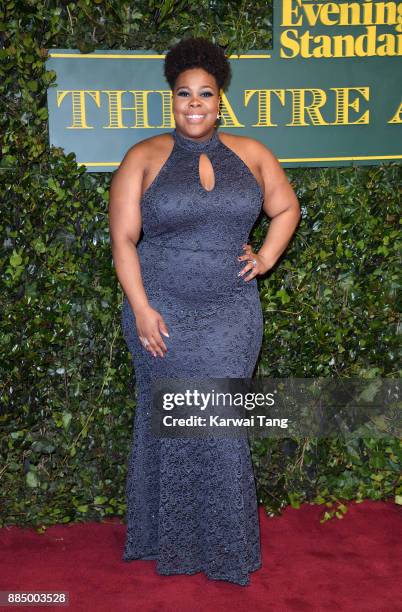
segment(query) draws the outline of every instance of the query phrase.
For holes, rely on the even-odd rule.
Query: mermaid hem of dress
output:
[[[258,561],[256,564],[252,565],[243,577],[226,574],[214,574],[212,573],[204,567],[194,568],[185,570],[185,569],[172,570],[156,568],[156,572],[160,575],[193,575],[197,573],[203,572],[209,580],[219,580],[226,581],[243,586],[250,586],[250,581],[249,574],[256,571],[262,567],[262,562]],[[158,561],[158,557],[155,555],[139,556],[131,556],[124,553],[123,560],[128,562],[136,560],[154,560]]]

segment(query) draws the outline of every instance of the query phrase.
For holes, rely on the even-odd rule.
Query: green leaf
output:
[[[62,419],[63,427],[66,431],[69,427],[71,422],[72,416],[73,415],[69,412],[63,412]]]
[[[13,250],[13,254],[11,256],[9,261],[11,266],[16,268],[16,267],[20,266],[23,260],[21,254],[19,253],[15,250]]]
[[[35,488],[39,486],[39,482],[35,473],[31,471],[28,471],[26,475],[26,481],[27,485],[31,488]]]
[[[97,505],[102,505],[107,502],[107,497],[103,496],[96,496],[94,499],[94,503]]]

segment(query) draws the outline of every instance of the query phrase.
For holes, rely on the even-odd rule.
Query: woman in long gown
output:
[[[170,50],[165,59],[165,76],[172,90],[175,130],[137,142],[126,154],[111,183],[109,212],[112,252],[117,276],[123,289],[122,330],[133,361],[136,380],[137,401],[126,488],[127,510],[127,535],[123,560],[155,559],[158,574],[191,574],[202,571],[210,578],[248,586],[250,573],[261,567],[260,537],[255,483],[248,438],[168,438],[155,435],[151,427],[152,381],[159,378],[251,378],[261,345],[263,332],[262,310],[255,276],[270,269],[285,249],[300,219],[299,203],[280,164],[270,150],[254,139],[217,132],[216,124],[219,108],[219,94],[230,78],[230,65],[222,49],[203,38],[183,40]],[[267,236],[258,254],[247,244],[249,233],[262,209],[272,218]]]

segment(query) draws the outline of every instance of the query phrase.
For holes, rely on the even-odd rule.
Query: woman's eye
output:
[[[177,96],[185,96],[189,95],[189,93],[185,91],[178,92]],[[213,93],[211,92],[204,92],[200,95],[208,97],[213,96]]]

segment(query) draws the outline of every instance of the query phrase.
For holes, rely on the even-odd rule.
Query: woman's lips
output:
[[[202,114],[192,113],[194,114],[185,115],[186,119],[191,123],[198,123],[202,121],[206,115]]]

